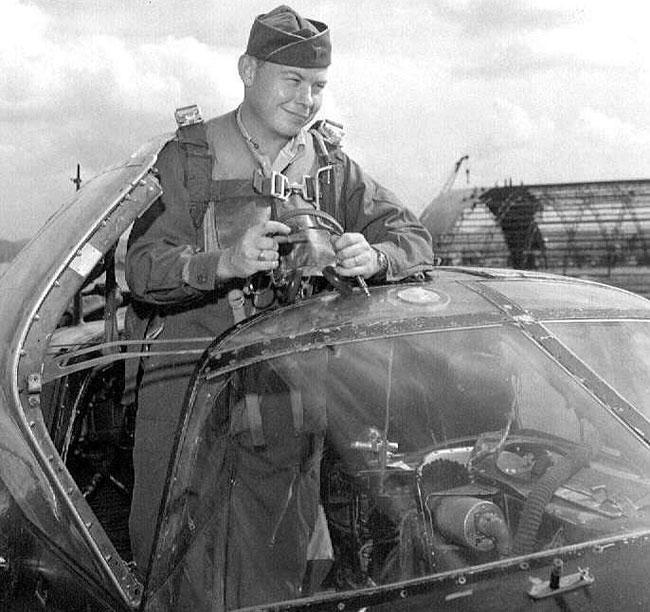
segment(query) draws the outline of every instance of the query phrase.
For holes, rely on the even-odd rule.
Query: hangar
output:
[[[641,180],[525,185],[454,190],[443,193],[433,200],[422,213],[421,220],[433,235],[435,249],[443,265],[474,265],[540,270],[604,282],[650,297],[650,179]]]

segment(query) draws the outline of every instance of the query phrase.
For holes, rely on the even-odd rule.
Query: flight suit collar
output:
[[[306,143],[307,133],[305,127],[301,128],[297,135],[290,139],[279,152],[275,160],[271,160],[267,155],[261,154],[254,140],[249,134],[241,118],[241,105],[236,110],[235,116],[238,129],[251,154],[266,177],[270,177],[272,172],[282,172],[304,154]]]
[[[286,144],[281,150],[271,166],[271,170],[278,172],[282,172],[291,164],[304,154],[306,145],[306,132],[305,128],[302,128],[297,135],[286,143]]]

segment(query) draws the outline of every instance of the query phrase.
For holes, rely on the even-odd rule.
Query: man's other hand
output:
[[[245,278],[261,271],[270,271],[277,268],[279,260],[278,241],[273,238],[274,235],[288,235],[291,230],[286,224],[270,220],[248,228],[236,244],[231,247],[224,249],[217,265],[217,276],[221,281],[233,278]]]
[[[349,277],[360,276],[367,279],[375,275],[380,269],[377,253],[367,241],[365,237],[360,233],[345,233],[332,239],[332,243],[337,259],[336,271],[340,276]]]

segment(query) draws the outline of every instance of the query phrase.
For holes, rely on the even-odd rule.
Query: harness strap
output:
[[[304,423],[304,411],[301,391],[299,389],[291,387],[290,390],[290,401],[293,419],[294,431],[297,434],[302,432]]]
[[[265,446],[265,440],[263,431],[259,397],[258,393],[245,393],[245,404],[252,442],[254,446],[258,447]]]
[[[315,200],[317,191],[316,186],[316,179],[311,176],[303,175],[302,184],[291,184],[287,176],[279,172],[273,171],[270,177],[265,177],[262,171],[258,169],[253,173],[252,186],[254,191],[261,195],[273,197],[282,200],[287,200],[291,194],[298,193],[306,201],[311,202]]]
[[[263,430],[263,424],[260,405],[260,397],[259,393],[247,392],[244,397],[247,419],[253,445],[257,447],[265,446],[265,438]],[[301,390],[293,387],[289,389],[289,399],[291,408],[294,431],[297,434],[302,432],[304,428],[304,408]]]
[[[238,197],[254,197],[257,193],[254,189],[251,181],[244,179],[222,179],[217,181],[215,180],[212,181],[212,199],[216,202],[226,199]]]
[[[341,162],[339,136],[333,137],[329,122],[316,122],[308,131],[312,135],[319,167],[316,177],[304,175],[302,184],[291,184],[288,178],[282,173],[273,172],[271,177],[265,177],[261,171],[255,171],[252,182],[252,192],[285,200],[293,193],[299,192],[303,199],[310,202],[315,202],[317,207],[324,209],[338,219],[341,213],[337,188],[341,181],[343,168]],[[229,181],[212,181],[213,158],[209,150],[205,124],[200,122],[179,126],[176,138],[182,153],[181,158],[184,175],[184,186],[188,189],[190,199],[189,210],[195,229],[200,229],[209,202],[218,200],[229,195],[248,195],[247,190],[242,187],[241,181],[231,181],[237,184],[235,193],[228,193],[232,187]]]
[[[319,169],[314,177],[302,174],[302,184],[292,183],[286,175],[274,171],[268,178],[259,170],[254,173],[252,181],[232,180],[212,181],[213,157],[210,152],[205,125],[201,120],[191,123],[181,123],[176,134],[183,170],[183,183],[189,194],[189,212],[196,231],[204,230],[203,240],[206,251],[217,247],[214,206],[223,198],[258,194],[273,197],[274,201],[287,199],[294,193],[299,193],[305,201],[314,203],[315,207],[338,219],[342,219],[337,188],[342,182],[343,165],[338,141],[316,123],[309,131],[312,136]],[[265,446],[259,394],[246,392],[244,401],[253,446]],[[290,401],[295,433],[301,432],[304,427],[304,411],[303,400],[300,390],[291,388]],[[208,212],[209,219],[204,220]],[[210,230],[206,233],[206,224]]]
[[[201,122],[181,126],[177,129],[176,138],[181,151],[181,157],[184,175],[183,181],[189,195],[189,210],[195,230],[199,230],[202,225],[204,216],[209,202],[213,200],[212,185],[212,156],[209,151],[205,124]]]
[[[327,130],[324,133],[323,122],[316,122],[309,130],[313,137],[317,156],[320,169],[318,173],[319,202],[320,208],[337,219],[343,219],[340,203],[339,185],[342,185],[343,171],[342,158],[340,148],[340,139],[330,139]]]
[[[219,248],[219,242],[216,227],[216,214],[214,201],[210,201],[206,209],[203,222],[203,237],[204,251],[207,253],[216,252]]]
[[[118,339],[118,334],[117,311],[118,307],[117,302],[117,291],[118,287],[116,279],[115,268],[115,246],[106,253],[105,258],[106,271],[105,274],[105,287],[104,291],[105,295],[104,318],[104,342],[110,343]],[[106,348],[102,351],[106,354],[116,352],[116,348]]]

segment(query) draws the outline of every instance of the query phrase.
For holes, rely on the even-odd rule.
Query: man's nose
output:
[[[299,88],[298,95],[298,102],[306,106],[311,107],[313,103],[313,98],[311,88],[309,85],[306,84]]]

